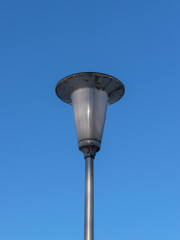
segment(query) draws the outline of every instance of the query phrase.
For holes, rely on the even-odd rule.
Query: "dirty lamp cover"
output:
[[[71,96],[73,108],[74,117],[79,148],[83,147],[85,145],[94,145],[100,148],[103,132],[106,115],[107,106],[108,102],[108,96],[106,92],[102,90],[95,88],[79,88],[73,92]]]

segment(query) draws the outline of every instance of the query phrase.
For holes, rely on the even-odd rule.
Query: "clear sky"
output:
[[[0,240],[62,240],[83,239],[84,217],[84,161],[82,153],[78,150],[72,111],[72,107],[60,101],[55,94],[55,85],[62,78],[70,74],[85,71],[94,71],[106,73],[117,77],[124,83],[126,91],[122,100],[108,108],[101,151],[97,155],[95,161],[95,239],[108,240],[180,240],[180,69],[180,4],[178,0],[127,1],[115,0],[81,0],[21,1],[1,0],[0,13],[0,149]]]

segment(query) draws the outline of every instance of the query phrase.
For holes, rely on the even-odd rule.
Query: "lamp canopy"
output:
[[[72,104],[71,94],[72,94],[74,90],[81,88],[89,87],[90,88],[95,88],[103,90],[108,94],[108,104],[112,104],[119,100],[124,94],[125,90],[123,83],[116,78],[112,76],[103,73],[91,72],[84,72],[80,73],[72,74],[64,78],[57,83],[56,88],[56,93],[59,98],[63,101],[69,104]]]

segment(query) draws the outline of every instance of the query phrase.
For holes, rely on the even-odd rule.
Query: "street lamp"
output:
[[[92,72],[84,72],[82,73],[73,74],[62,79],[56,86],[56,93],[59,98],[63,101],[69,104],[73,104],[73,110],[79,149],[83,152],[85,160],[85,208],[84,231],[84,240],[94,240],[94,214],[93,171],[93,162],[95,155],[100,149],[106,115],[107,105],[113,104],[117,101],[123,96],[125,89],[123,84],[117,79],[109,75],[100,73]]]

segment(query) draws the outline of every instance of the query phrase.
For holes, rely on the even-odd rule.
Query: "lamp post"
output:
[[[125,89],[123,84],[117,79],[109,75],[100,73],[92,72],[85,72],[81,73],[73,74],[64,78],[56,84],[56,93],[59,98],[63,101],[69,104],[73,104],[73,110],[77,137],[79,150],[83,152],[85,160],[85,205],[84,228],[84,240],[94,240],[94,203],[93,162],[96,154],[100,149],[106,115],[107,105],[113,104],[117,101],[123,96]]]

